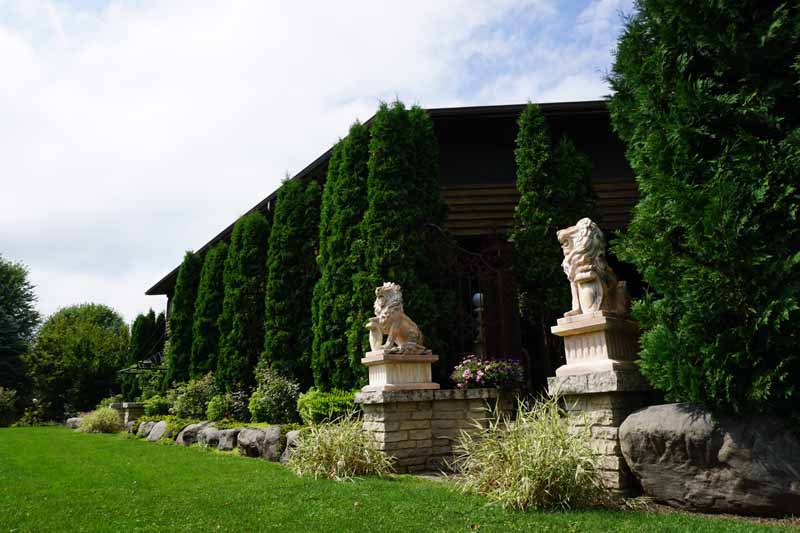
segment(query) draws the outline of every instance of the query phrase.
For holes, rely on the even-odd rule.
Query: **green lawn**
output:
[[[211,530],[240,531],[266,530],[295,531],[463,531],[478,528],[482,531],[752,531],[758,527],[753,523],[680,514],[654,514],[626,511],[545,512],[508,512],[486,504],[485,499],[458,494],[443,483],[406,476],[341,483],[298,478],[278,464],[199,450],[126,439],[119,435],[80,434],[60,427],[0,429],[0,531],[50,531]]]

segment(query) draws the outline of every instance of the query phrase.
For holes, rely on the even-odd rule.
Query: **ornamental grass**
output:
[[[88,433],[114,433],[122,430],[122,423],[120,419],[119,414],[116,410],[109,407],[102,407],[88,414],[81,419],[78,431]]]
[[[504,415],[495,415],[483,426],[478,425],[473,432],[463,431],[454,447],[454,460],[450,466],[457,473],[456,480],[463,492],[480,494],[507,509],[567,509],[597,505],[606,499],[599,473],[599,460],[590,446],[590,431],[587,425],[578,430],[570,428],[564,411],[555,397],[536,401],[531,407],[520,401],[516,418],[512,420]]]
[[[351,480],[360,476],[373,475],[382,476],[392,472],[392,461],[378,449],[368,432],[363,430],[361,419],[351,414],[334,422],[313,425],[302,431],[297,440],[297,444],[288,462],[287,466],[298,475],[342,481]]]

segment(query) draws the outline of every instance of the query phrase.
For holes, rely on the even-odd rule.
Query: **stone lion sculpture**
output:
[[[570,282],[572,298],[572,310],[565,312],[565,317],[600,311],[604,311],[623,316],[627,314],[628,302],[626,282],[619,282],[612,269],[608,266],[605,253],[606,243],[603,233],[596,224],[588,218],[583,218],[574,226],[557,231],[557,236],[564,254],[562,266]]]
[[[401,287],[394,283],[386,282],[381,286],[375,289],[376,298],[374,304],[375,316],[367,322],[366,327],[370,332],[369,338],[371,350],[376,351],[382,350],[386,353],[416,354],[429,352],[423,345],[424,338],[418,326],[404,313]],[[387,335],[386,341],[383,343],[383,335]]]

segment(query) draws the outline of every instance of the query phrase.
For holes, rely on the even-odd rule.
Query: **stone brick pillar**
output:
[[[128,423],[136,420],[140,417],[144,415],[144,403],[136,402],[124,402],[120,403],[114,403],[110,404],[111,408],[115,409],[118,413],[123,426],[127,426]]]

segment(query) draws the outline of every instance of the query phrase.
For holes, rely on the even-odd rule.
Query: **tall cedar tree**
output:
[[[385,281],[394,281],[402,286],[406,312],[417,322],[426,337],[426,344],[436,349],[442,328],[438,302],[441,296],[436,288],[441,279],[442,262],[437,260],[437,248],[434,244],[430,225],[442,226],[446,218],[446,205],[441,197],[438,170],[438,144],[431,121],[426,112],[418,107],[407,110],[401,102],[390,105],[382,104],[372,121],[367,186],[368,207],[360,227],[360,239],[353,245],[363,248],[366,269],[354,276],[354,302],[348,337],[348,349],[352,359],[361,357],[368,346],[365,323],[372,314],[375,287]]]
[[[539,349],[543,375],[551,375],[557,365],[556,361],[560,356],[561,346],[549,332],[549,328],[562,313],[569,309],[571,299],[569,287],[561,267],[563,255],[555,234],[558,230],[575,224],[580,218],[592,216],[594,207],[589,180],[591,168],[588,158],[579,152],[568,138],[564,137],[554,147],[543,115],[536,104],[528,104],[519,117],[515,155],[517,179],[520,200],[515,210],[515,220],[511,235],[514,251],[515,269],[519,282],[519,305],[522,316],[541,332]]]
[[[215,377],[219,386],[229,391],[254,385],[254,370],[263,347],[264,337],[264,306],[267,258],[269,250],[270,221],[258,211],[243,216],[235,225],[229,246],[223,274],[224,286],[223,310],[219,320],[220,338],[219,357]]]
[[[206,253],[200,277],[193,320],[193,334],[189,372],[192,379],[200,378],[210,371],[216,370],[218,358],[220,333],[219,328],[219,319],[222,312],[224,293],[224,274],[225,262],[228,250],[226,243],[220,242]]]
[[[128,351],[124,363],[124,367],[131,367],[150,356],[158,345],[162,332],[157,330],[156,317],[155,313],[151,308],[147,314],[139,314],[132,323]],[[141,392],[136,375],[126,374],[120,377],[122,395],[126,401],[133,401]]]
[[[796,344],[800,333],[800,216],[800,4],[780,1],[693,1],[641,0],[620,39],[610,80],[615,93],[610,105],[614,127],[628,146],[628,157],[636,173],[641,197],[628,231],[616,250],[621,258],[637,265],[653,293],[635,306],[635,316],[643,327],[641,366],[644,376],[672,400],[695,402],[720,410],[798,412],[800,404],[800,356]]]
[[[34,331],[40,320],[40,316],[35,307],[36,297],[28,277],[29,273],[24,264],[7,261],[0,255],[0,387],[19,390],[25,388],[26,381],[22,355],[28,350]]]
[[[280,372],[309,387],[314,383],[311,366],[312,330],[310,305],[314,286],[318,278],[316,257],[319,234],[320,186],[316,181],[302,182],[298,180],[287,180],[279,190],[269,244],[271,252],[268,259],[265,305],[264,345],[263,360]]]
[[[348,319],[362,310],[352,308],[353,298],[353,276],[362,268],[363,259],[355,255],[360,249],[351,245],[359,239],[359,226],[367,206],[367,182],[369,151],[369,129],[356,121],[351,127],[348,136],[337,144],[330,159],[322,201],[320,227],[318,264],[321,276],[314,288],[312,307],[313,334],[312,359],[315,387],[324,390],[335,388],[346,389],[355,385],[361,373],[360,355],[349,357],[347,343]]]
[[[203,261],[201,256],[190,251],[187,251],[178,272],[173,299],[169,316],[169,341],[166,356],[166,366],[165,383],[182,382],[188,380],[191,349],[192,345],[192,333],[195,304]]]

